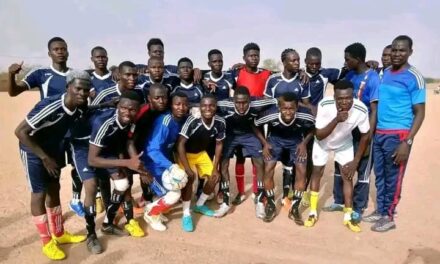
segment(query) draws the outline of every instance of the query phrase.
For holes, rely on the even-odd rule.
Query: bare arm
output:
[[[316,129],[315,132],[316,137],[318,140],[322,140],[329,136],[335,128],[338,123],[337,118],[334,118],[332,121],[323,128],[321,129]]]
[[[188,139],[183,136],[180,135],[177,142],[177,149],[179,160],[182,164],[184,167],[185,171],[189,177],[194,177],[195,175],[195,174],[190,167],[189,163],[187,159],[186,154],[185,145]]]
[[[18,84],[15,79],[17,74],[21,71],[23,63],[22,61],[21,64],[13,64],[9,66],[8,73],[9,71],[8,78],[7,87],[9,96],[14,97],[18,95],[27,90],[28,90],[28,86],[23,81],[19,81]]]
[[[377,101],[373,102],[371,102],[370,107],[369,122],[370,120],[370,140],[372,139],[375,132],[375,130],[377,122]]]

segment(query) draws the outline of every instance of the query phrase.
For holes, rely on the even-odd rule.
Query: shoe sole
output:
[[[165,229],[158,229],[154,228],[152,222],[147,218],[143,217],[143,218],[148,225],[154,230],[157,231],[162,232],[167,230],[166,226],[165,225]]]
[[[384,233],[388,231],[390,231],[396,229],[396,226],[392,226],[394,227],[391,227],[387,229],[383,230],[372,228],[371,227],[371,231],[375,232]]]

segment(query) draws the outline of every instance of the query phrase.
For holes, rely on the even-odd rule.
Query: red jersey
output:
[[[237,87],[242,86],[247,87],[249,90],[251,96],[256,97],[263,97],[266,84],[267,81],[272,72],[268,70],[262,69],[259,68],[257,72],[250,72],[244,67],[240,69],[239,69],[237,74],[238,76],[236,81]]]

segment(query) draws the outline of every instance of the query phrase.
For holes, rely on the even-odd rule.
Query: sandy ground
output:
[[[150,229],[141,218],[140,221],[147,234],[146,238],[118,238],[99,235],[106,250],[102,255],[89,255],[85,244],[62,246],[68,257],[64,263],[179,263],[285,263],[285,261],[302,263],[440,263],[440,208],[437,197],[440,186],[440,179],[437,174],[440,161],[435,158],[437,152],[440,148],[440,125],[436,120],[436,114],[440,114],[440,96],[435,96],[430,88],[425,122],[416,139],[403,187],[402,200],[398,207],[397,229],[384,234],[373,233],[369,230],[370,224],[362,223],[363,232],[355,235],[342,225],[342,213],[329,213],[321,212],[319,221],[313,229],[299,227],[287,218],[287,213],[282,209],[274,221],[268,225],[255,217],[253,204],[250,198],[221,220],[195,215],[196,229],[193,233],[184,233],[180,226],[181,209],[176,207],[171,213],[167,231],[161,233]],[[31,220],[29,206],[30,196],[18,152],[17,140],[13,134],[13,130],[38,99],[38,93],[26,93],[16,98],[9,98],[6,93],[1,93],[0,136],[1,140],[0,165],[0,262],[11,263],[46,263],[51,262],[42,254],[39,238]],[[85,234],[85,221],[69,211],[67,204],[71,193],[71,179],[64,169],[62,177],[62,200],[66,229],[73,232]],[[332,172],[329,168],[323,180],[320,207],[331,202]],[[374,208],[375,184],[371,185],[370,211]],[[279,172],[276,177],[279,195],[280,183]],[[135,197],[139,197],[140,189],[135,186]],[[102,213],[98,218],[98,228],[103,218]],[[250,176],[247,180],[247,188],[250,189]],[[304,209],[304,218],[308,209]]]

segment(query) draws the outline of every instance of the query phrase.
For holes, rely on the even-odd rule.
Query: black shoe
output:
[[[111,224],[106,225],[103,224],[102,228],[101,226],[101,232],[104,234],[110,235],[123,236],[130,236],[128,235],[130,234],[125,231],[116,226],[117,225]]]
[[[93,254],[99,254],[103,252],[103,249],[98,239],[97,238],[96,234],[93,234],[88,237],[86,242],[88,250]]]
[[[296,208],[292,207],[289,211],[288,217],[294,221],[297,225],[302,226],[304,225],[304,222],[301,215],[299,211],[299,208]]]
[[[232,202],[233,206],[234,204],[235,206],[240,204],[245,201],[246,198],[244,194],[241,194],[239,193]]]
[[[276,214],[276,208],[275,204],[268,202],[265,208],[265,215],[263,219],[264,222],[270,222],[275,218]]]

